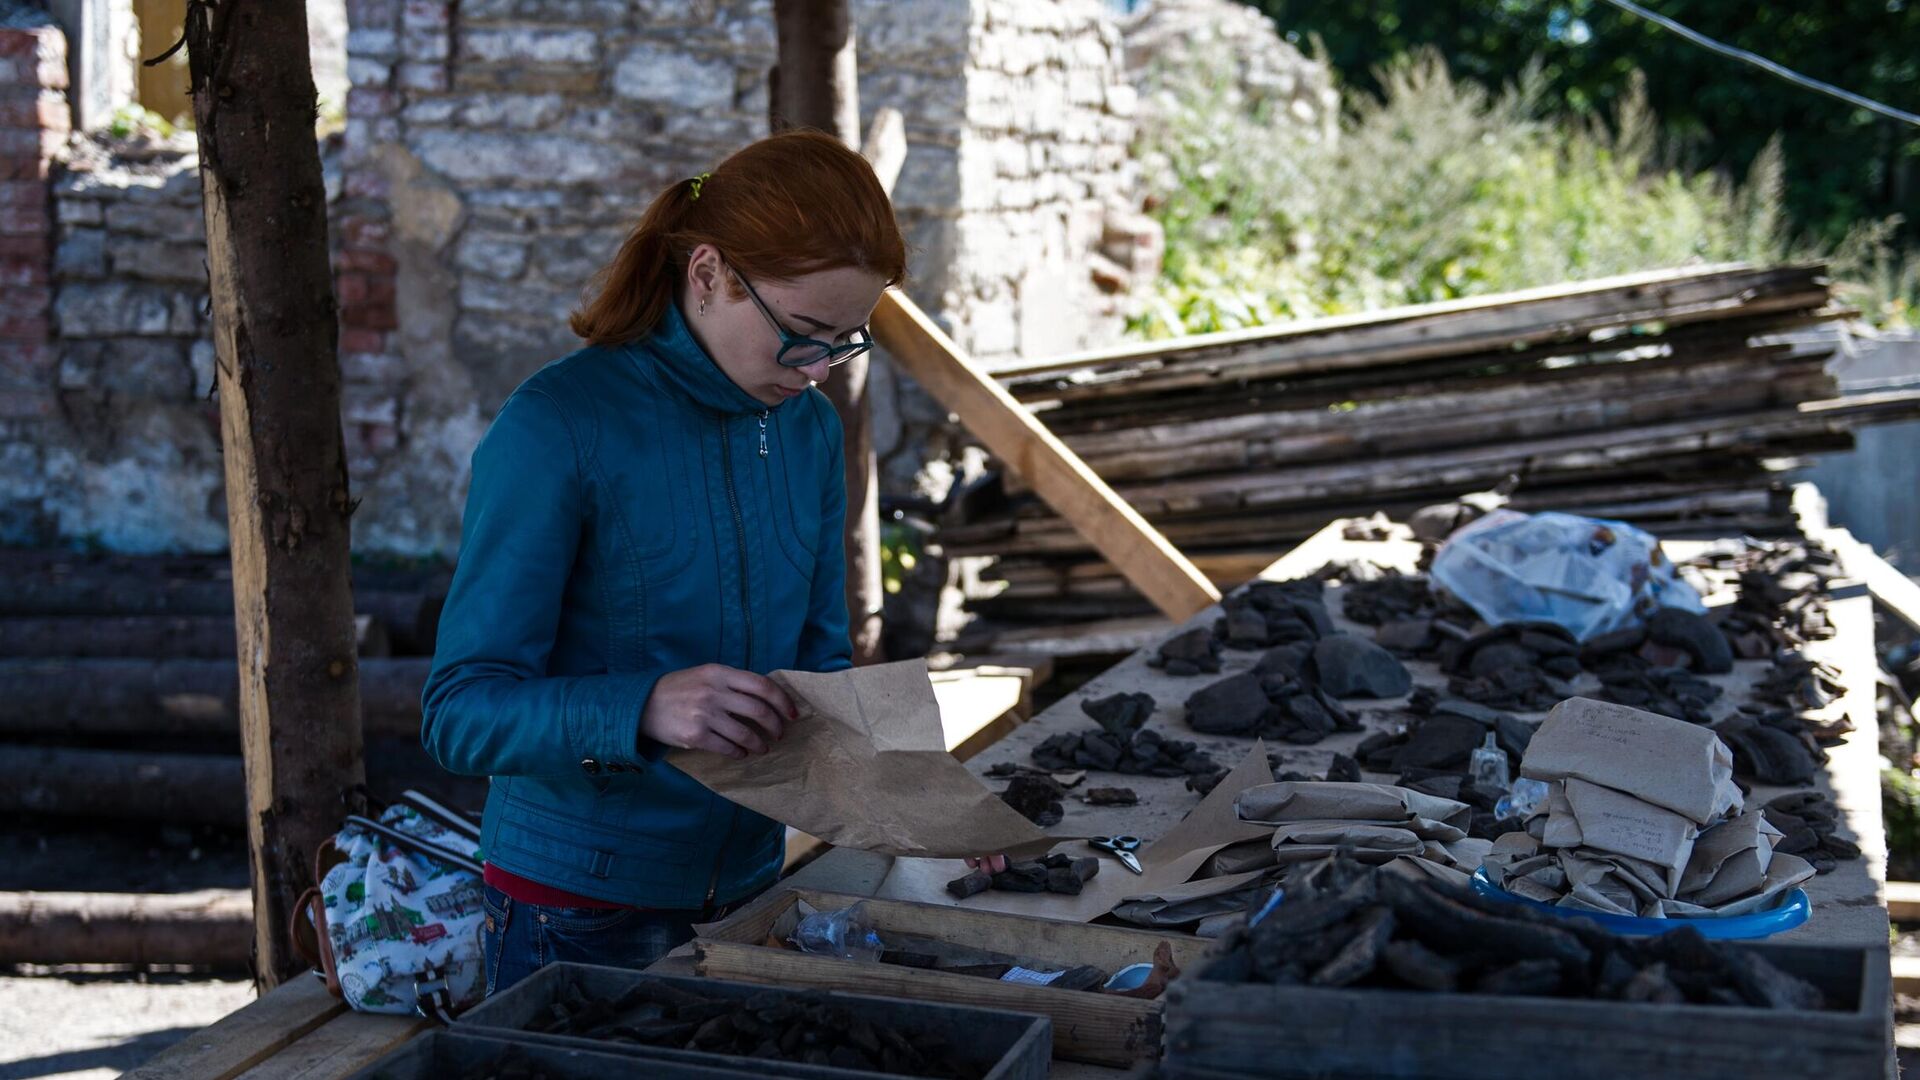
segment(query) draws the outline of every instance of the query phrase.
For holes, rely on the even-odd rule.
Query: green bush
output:
[[[1770,262],[1821,255],[1792,240],[1782,207],[1782,159],[1777,140],[1758,158],[1744,183],[1678,167],[1640,88],[1626,96],[1607,125],[1549,117],[1542,107],[1544,83],[1535,67],[1500,92],[1453,78],[1435,51],[1404,55],[1377,72],[1382,95],[1347,95],[1335,141],[1239,93],[1227,58],[1158,74],[1138,146],[1152,211],[1167,233],[1163,279],[1129,321],[1138,336],[1160,337],[1461,297],[1698,262]],[[1831,257],[1839,274],[1858,283],[1849,296],[1880,323],[1912,319],[1918,264],[1891,252],[1889,224],[1860,227]]]

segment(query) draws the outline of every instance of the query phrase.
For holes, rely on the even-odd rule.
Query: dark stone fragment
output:
[[[1195,627],[1178,634],[1161,645],[1158,654],[1164,661],[1180,660],[1197,665],[1216,662],[1221,648],[1211,632],[1205,627]]]
[[[1539,664],[1542,670],[1556,678],[1570,680],[1578,677],[1583,670],[1577,658],[1572,656],[1554,656],[1543,659]]]
[[[1164,669],[1169,675],[1186,677],[1200,674],[1202,669],[1194,663],[1184,660],[1170,660],[1165,662]],[[1217,666],[1214,670],[1218,670]]]
[[[1380,961],[1381,953],[1392,936],[1394,923],[1392,910],[1382,905],[1368,910],[1358,921],[1345,945],[1308,978],[1309,985],[1339,987],[1350,985],[1371,974]]]
[[[1448,774],[1410,781],[1404,776],[1397,781],[1398,786],[1437,797],[1457,801],[1465,777]]]
[[[976,895],[993,887],[993,875],[981,870],[975,870],[966,875],[948,882],[946,888],[948,892],[958,898],[963,899]]]
[[[1245,673],[1227,677],[1204,688],[1188,698],[1186,703],[1187,723],[1196,731],[1209,734],[1234,735],[1251,734],[1261,725],[1271,707],[1257,677]]]
[[[1247,607],[1229,612],[1225,617],[1224,640],[1229,647],[1243,649],[1259,648],[1268,644],[1269,634],[1268,618],[1261,612]]]
[[[1416,655],[1425,652],[1433,646],[1435,640],[1432,619],[1401,619],[1384,623],[1376,633],[1375,640],[1377,644],[1398,654]]]
[[[1548,624],[1529,624],[1518,633],[1517,643],[1542,658],[1560,656],[1577,657],[1581,646],[1568,631],[1556,625]]]
[[[1589,639],[1582,648],[1582,656],[1599,658],[1618,653],[1628,653],[1638,649],[1648,636],[1644,626],[1633,626],[1614,631]]]
[[[1315,646],[1307,642],[1296,642],[1268,649],[1249,671],[1258,675],[1280,675],[1290,679],[1300,679]]]
[[[1097,787],[1086,790],[1081,797],[1091,806],[1127,806],[1138,805],[1138,795],[1133,789],[1124,787]]]
[[[1124,752],[1120,740],[1109,733],[1097,732],[1082,736],[1075,763],[1085,767],[1111,771],[1119,764]]]
[[[1730,645],[1717,627],[1702,615],[1674,608],[1660,608],[1647,619],[1647,634],[1652,641],[1683,650],[1693,658],[1693,669],[1705,674],[1724,674],[1733,671],[1733,655]]]
[[[1061,801],[1066,789],[1050,778],[1022,775],[1011,778],[1007,789],[1000,794],[1000,798],[1035,825],[1045,828],[1058,823],[1063,818],[1064,809]]]
[[[1411,676],[1404,664],[1384,648],[1366,639],[1351,635],[1337,635],[1322,639],[1313,649],[1313,663],[1320,687],[1334,697],[1392,698],[1406,695],[1412,688]]]
[[[1538,658],[1532,651],[1512,642],[1493,642],[1475,650],[1467,666],[1467,674],[1476,678],[1484,678],[1504,673],[1510,669],[1532,667]]]
[[[1142,727],[1152,715],[1156,707],[1155,699],[1149,694],[1137,692],[1133,693],[1119,693],[1095,700],[1082,700],[1081,710],[1108,732],[1123,737],[1130,737]]]
[[[1474,990],[1480,993],[1504,996],[1551,996],[1560,988],[1562,977],[1561,966],[1555,961],[1543,959],[1521,961],[1487,973],[1475,981]]]
[[[1451,992],[1457,988],[1459,976],[1459,965],[1412,940],[1393,941],[1382,950],[1381,958],[1386,969],[1401,981],[1414,988],[1436,992]]]
[[[1423,721],[1409,733],[1408,741],[1395,754],[1392,768],[1401,771],[1415,768],[1446,769],[1465,768],[1473,750],[1482,744],[1488,729],[1474,721],[1451,715],[1437,714]]]
[[[1336,753],[1324,779],[1329,782],[1361,782],[1362,774],[1359,764],[1354,758]]]

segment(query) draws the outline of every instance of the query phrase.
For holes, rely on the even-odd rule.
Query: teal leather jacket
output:
[[[434,664],[423,694],[423,744],[440,765],[456,773],[492,777],[481,838],[486,860],[512,873],[581,895],[652,908],[693,909],[740,900],[772,883],[782,863],[784,830],[778,823],[715,794],[663,760],[664,747],[640,735],[639,722],[656,680],[675,671],[714,662],[763,674],[779,669],[831,671],[850,667],[842,532],[845,500],[841,425],[829,401],[816,389],[770,409],[733,384],[696,343],[674,305],[652,334],[623,348],[586,347],[547,365],[512,393],[474,453],[459,561],[442,616]]]

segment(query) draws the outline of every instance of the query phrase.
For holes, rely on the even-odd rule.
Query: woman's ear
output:
[[[686,270],[689,294],[696,303],[715,298],[721,284],[724,266],[717,248],[710,244],[701,244],[690,254]]]

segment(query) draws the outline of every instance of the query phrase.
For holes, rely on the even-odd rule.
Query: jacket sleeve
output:
[[[821,519],[814,573],[811,584],[808,615],[800,637],[797,666],[800,671],[829,672],[852,668],[846,588],[847,567],[844,540],[846,501],[843,429],[837,414],[825,397],[816,393],[815,410],[821,436],[826,444],[827,476],[823,478]]]
[[[553,677],[546,670],[555,643],[563,598],[585,523],[587,509],[579,443],[557,401],[542,391],[523,388],[510,397],[474,452],[458,562],[440,622],[433,665],[422,698],[422,744],[443,768],[465,775],[557,775],[585,768],[588,761],[638,767],[658,753],[643,753],[638,724],[659,672]]]

